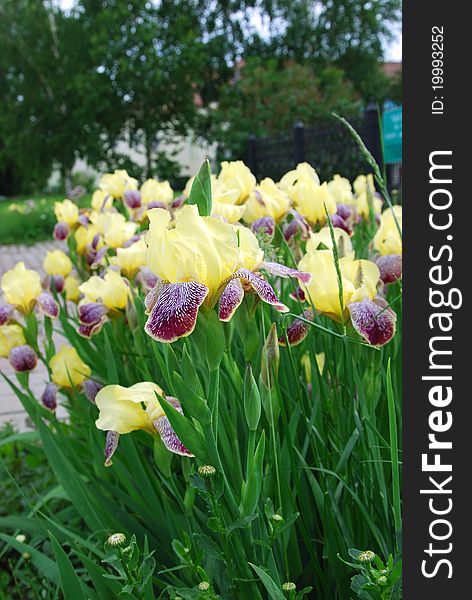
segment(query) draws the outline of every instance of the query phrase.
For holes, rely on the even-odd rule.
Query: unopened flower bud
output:
[[[24,543],[26,540],[26,536],[23,534],[18,534],[15,538],[15,540],[21,543]]]
[[[375,553],[369,550],[368,550],[360,553],[358,557],[358,561],[362,563],[369,563],[373,561],[375,557]]]
[[[274,374],[277,375],[280,359],[280,353],[276,324],[273,323],[266,340],[262,351],[261,372],[261,378],[266,387],[269,388],[273,385]]]
[[[46,408],[53,411],[57,408],[57,393],[58,387],[55,383],[51,382],[46,385],[44,392],[41,397],[41,401],[43,405]]]
[[[67,239],[70,233],[70,228],[68,224],[64,222],[60,222],[55,225],[53,232],[53,238],[59,241],[62,241]]]
[[[388,581],[387,582],[387,577],[383,576],[382,576],[377,579],[377,583],[381,586],[386,586]]]
[[[276,513],[271,516],[272,520],[279,522],[283,521],[283,518],[280,514]]]
[[[216,470],[214,466],[210,465],[203,465],[198,468],[198,472],[201,477],[206,478],[210,478],[215,476],[216,472]]]
[[[203,581],[198,585],[198,589],[201,591],[205,591],[209,590],[210,586],[209,582]]]
[[[282,584],[282,590],[285,592],[291,592],[296,590],[296,584],[292,582],[286,582]]]
[[[124,201],[127,207],[131,209],[138,209],[141,205],[141,193],[137,190],[127,190],[124,194]]]
[[[125,543],[126,539],[126,538],[125,534],[121,533],[115,533],[110,535],[107,539],[106,543],[111,546],[113,547],[117,547],[121,546]]]
[[[95,403],[95,398],[97,394],[103,386],[102,384],[90,378],[83,381],[81,385],[81,391],[91,403]]]
[[[35,351],[31,347],[27,345],[23,345],[13,348],[10,352],[9,357],[9,361],[14,370],[19,373],[24,372],[30,371],[35,368],[37,364],[38,358]]]
[[[14,306],[11,304],[4,304],[0,305],[0,326],[8,323],[12,315],[14,310]]]

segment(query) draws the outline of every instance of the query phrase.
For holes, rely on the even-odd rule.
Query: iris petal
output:
[[[271,285],[266,280],[245,268],[240,268],[232,275],[231,279],[237,278],[245,280],[250,283],[254,290],[263,301],[275,307],[280,312],[289,312],[289,308],[281,302],[276,295]]]
[[[220,298],[219,305],[219,317],[221,321],[228,322],[232,317],[237,308],[239,307],[243,300],[244,296],[244,290],[240,280],[238,279],[232,279],[226,286]]]
[[[373,301],[368,298],[360,302],[353,302],[348,305],[352,324],[359,334],[365,338],[370,345],[377,346],[382,346],[391,340],[395,333],[396,325],[396,313],[390,308],[383,308]]]
[[[301,282],[306,284],[310,283],[312,277],[310,273],[305,272],[294,269],[278,263],[272,262],[263,262],[260,267],[262,268],[271,274],[277,276],[286,278],[290,277],[297,278]]]
[[[286,330],[286,337],[283,335],[279,337],[279,345],[285,346],[288,339],[288,345],[293,346],[299,344],[305,339],[308,333],[310,325],[297,317]],[[309,309],[304,311],[302,315],[305,320],[313,320],[314,312]]]
[[[54,298],[51,294],[44,292],[39,295],[37,299],[38,305],[42,312],[47,316],[51,318],[57,318],[59,311],[59,306]]]
[[[175,432],[166,416],[162,416],[155,420],[153,424],[161,439],[165,446],[169,451],[183,456],[192,457],[194,456],[182,443]],[[176,398],[171,397],[167,397],[167,400],[181,413],[183,413],[180,403]]]
[[[108,431],[106,436],[106,440],[104,452],[105,456],[105,466],[108,467],[112,465],[112,457],[117,448],[119,441],[120,436],[117,432],[113,431]]]
[[[380,272],[380,277],[384,283],[394,283],[402,278],[402,256],[399,254],[388,254],[377,258],[376,263]]]
[[[208,294],[209,290],[204,284],[193,282],[180,282],[171,284],[163,284],[162,290],[153,306],[145,326],[146,333],[156,340],[169,343],[191,334],[195,327],[199,308]]]

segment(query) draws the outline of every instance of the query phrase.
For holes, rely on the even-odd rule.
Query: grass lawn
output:
[[[32,244],[38,241],[52,239],[52,231],[56,221],[53,208],[55,201],[62,201],[65,196],[60,194],[32,196],[14,198],[10,200],[0,201],[0,244]],[[87,194],[79,200],[79,206],[85,206],[90,205],[90,194]]]

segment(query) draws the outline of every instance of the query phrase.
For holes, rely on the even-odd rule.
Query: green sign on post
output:
[[[383,144],[384,162],[387,164],[398,163],[402,162],[402,107],[396,107],[383,112],[382,120],[383,138]]]

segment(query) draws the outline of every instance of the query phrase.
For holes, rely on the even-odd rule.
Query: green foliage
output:
[[[277,60],[250,59],[242,69],[238,81],[228,83],[221,91],[221,99],[215,115],[216,129],[215,135],[225,148],[230,149],[234,157],[244,156],[248,135],[252,134],[260,137],[280,133],[289,133],[296,121],[301,120],[305,125],[309,125],[322,118],[326,118],[332,110],[338,110],[342,114],[352,114],[359,112],[361,105],[359,96],[340,69],[332,67],[321,68],[316,72],[312,66],[293,63],[284,63],[280,65]]]

